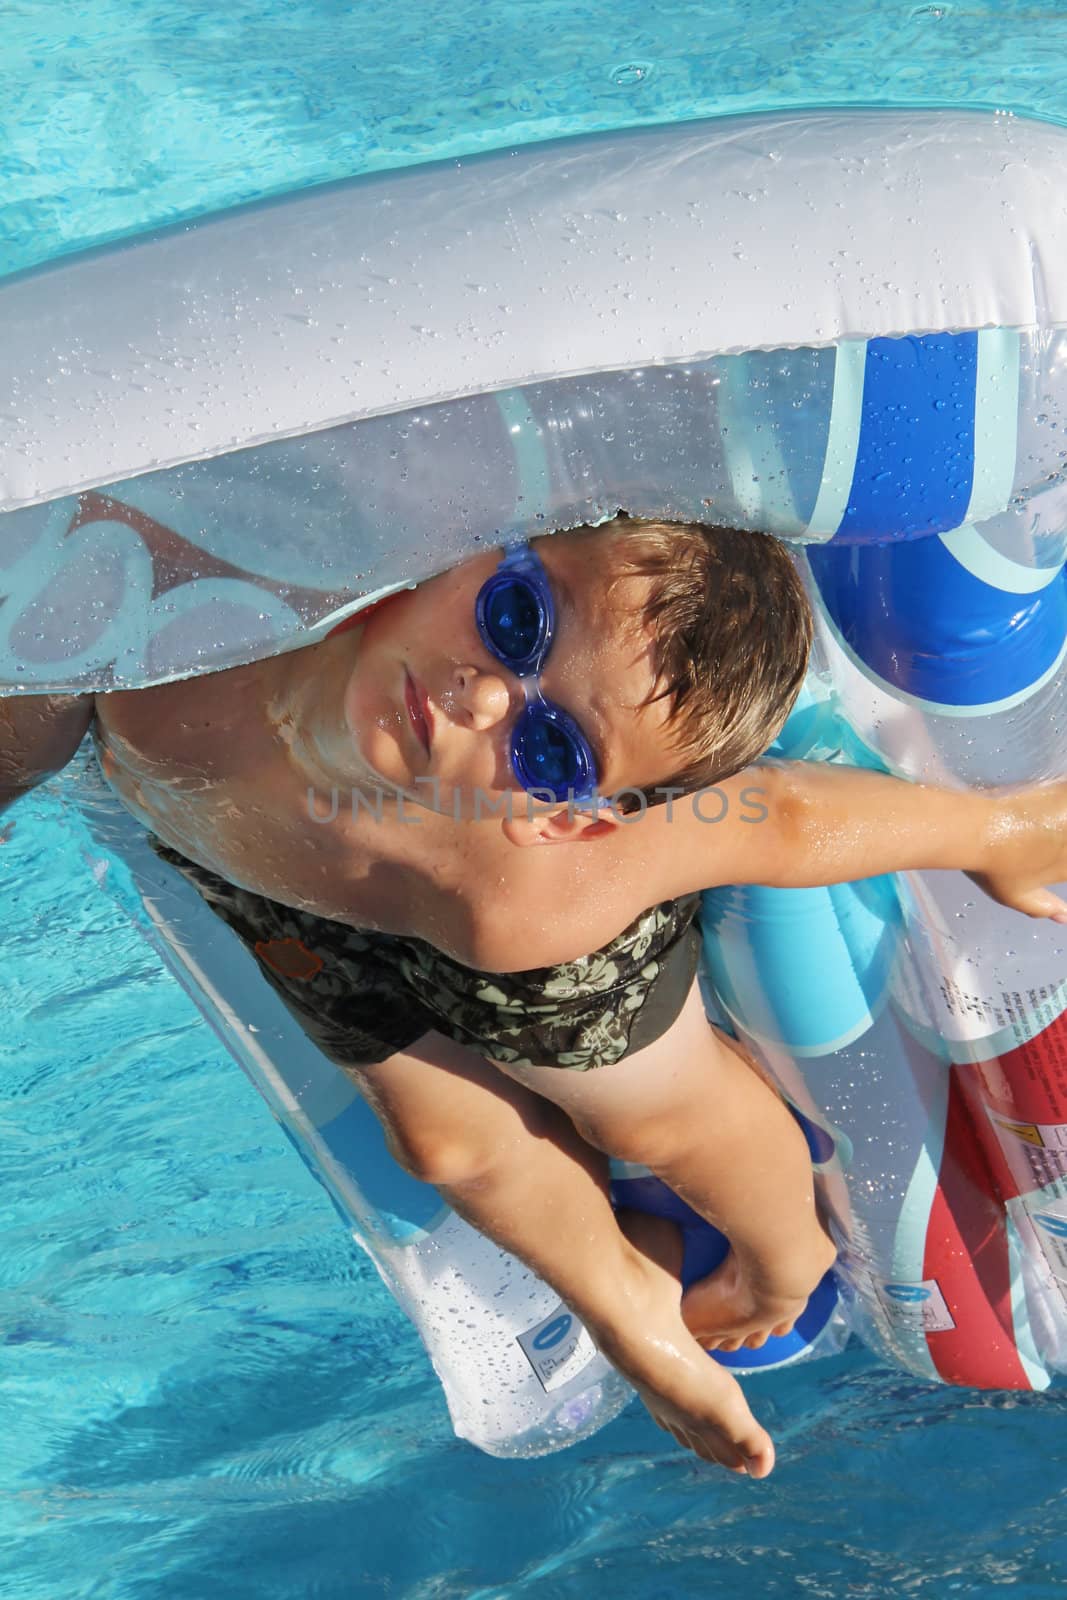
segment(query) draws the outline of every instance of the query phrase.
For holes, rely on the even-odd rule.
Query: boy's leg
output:
[[[562,1116],[547,1118],[549,1106],[486,1064],[505,1045],[515,1058],[529,1046],[534,1060],[555,1060],[573,1048],[577,1020],[581,1059],[596,1059],[605,1033],[640,1052],[632,1018],[652,1018],[644,1037],[655,1037],[657,1014],[673,1017],[688,990],[697,959],[690,926],[696,902],[655,908],[588,962],[507,977],[473,972],[418,941],[360,932],[251,894],[157,843],[157,852],[182,872],[255,955],[261,969],[311,1039],[359,1080],[378,1111],[402,1163],[439,1187],[461,1215],[530,1264],[575,1308],[605,1352],[641,1392],[656,1419],[702,1456],[763,1476],[771,1467],[774,1447],[753,1420],[736,1383],[703,1356],[684,1329],[678,1306],[678,1285],[651,1256],[631,1246],[613,1221],[605,1167]],[[604,988],[648,989],[647,974],[659,974],[656,1005],[623,1008],[616,1028]],[[454,1044],[436,1032],[438,1024],[455,1029],[470,1046]]]
[[[752,1416],[737,1381],[703,1353],[686,1329],[680,1313],[677,1281],[624,1237],[608,1201],[607,1162],[581,1139],[571,1121],[550,1103],[499,1072],[467,1049],[433,1032],[409,1049],[375,1065],[345,1068],[358,1082],[380,1118],[396,1158],[416,1176],[433,1183],[458,1213],[546,1280],[583,1320],[599,1348],[637,1389],[656,1422],[701,1457],[760,1478],[772,1469],[774,1454],[769,1436]]]
[[[834,1251],[817,1217],[807,1143],[784,1103],[735,1044],[709,1026],[696,982],[674,1023],[653,1043],[613,1064],[582,1072],[498,1063],[500,1070],[564,1110],[587,1142],[618,1158],[645,1165],[728,1238],[733,1251],[721,1270],[691,1287],[684,1298],[684,1317],[692,1333],[710,1346],[726,1349],[761,1344],[770,1333],[787,1330],[833,1259]],[[633,1239],[655,1238],[656,1225],[634,1218]]]

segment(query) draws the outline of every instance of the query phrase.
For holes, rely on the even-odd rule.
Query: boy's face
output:
[[[497,660],[483,642],[476,623],[475,602],[482,585],[500,567],[501,551],[497,547],[387,602],[365,624],[344,694],[344,721],[365,763],[389,785],[403,789],[423,804],[457,817],[489,814],[491,805],[510,791],[515,812],[526,814],[525,794],[509,759],[512,731],[526,703],[521,681]],[[540,678],[540,691],[578,723],[596,758],[598,790],[604,796],[661,782],[677,765],[665,725],[668,708],[663,700],[644,705],[654,684],[649,641],[638,619],[648,580],[632,576],[616,584],[609,600],[611,533],[586,532],[540,539],[535,543],[553,595],[556,627]]]

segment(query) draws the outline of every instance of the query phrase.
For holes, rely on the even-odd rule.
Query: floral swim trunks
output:
[[[310,1038],[339,1066],[366,1066],[405,1050],[433,1029],[489,1058],[514,1065],[550,1065],[580,1071],[612,1063],[652,1043],[672,1025],[686,1000],[696,972],[700,936],[694,923],[699,896],[664,903],[645,912],[605,947],[582,960],[511,974],[483,973],[464,966],[420,939],[360,930],[285,906],[240,888],[153,839],[156,852],[180,871],[253,953],[263,973]]]

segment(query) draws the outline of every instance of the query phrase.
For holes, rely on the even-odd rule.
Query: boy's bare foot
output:
[[[680,1229],[668,1220],[635,1211],[621,1211],[616,1215],[620,1227],[632,1244],[656,1267],[674,1280],[674,1291],[681,1299],[681,1317],[690,1334],[704,1350],[736,1351],[742,1348],[760,1349],[770,1337],[788,1334],[807,1303],[809,1296],[836,1258],[836,1249],[822,1228],[812,1229],[811,1244],[803,1262],[797,1262],[797,1274],[808,1287],[796,1295],[762,1296],[755,1292],[743,1273],[737,1256],[732,1250],[718,1269],[681,1291],[683,1247]]]
[[[735,1351],[743,1347],[753,1349],[761,1348],[770,1336],[783,1336],[789,1332],[806,1304],[806,1298],[776,1301],[772,1306],[759,1303],[743,1278],[736,1256],[732,1252],[714,1272],[690,1285],[683,1295],[681,1309],[684,1322],[695,1339],[707,1350]]]
[[[680,1237],[672,1224],[631,1212],[619,1213],[620,1225],[636,1246],[633,1258],[634,1276],[625,1296],[628,1307],[625,1330],[594,1330],[601,1350],[637,1390],[655,1422],[696,1455],[755,1478],[767,1477],[774,1465],[774,1446],[769,1436],[752,1415],[738,1383],[726,1370],[710,1360],[684,1326],[679,1305]]]
[[[669,1220],[634,1211],[621,1211],[616,1215],[621,1229],[636,1248],[674,1280],[675,1292],[681,1296],[681,1316],[691,1335],[704,1350],[736,1351],[741,1348],[760,1349],[769,1337],[786,1335],[807,1303],[807,1295],[759,1300],[745,1280],[733,1251],[716,1271],[681,1290],[683,1247],[680,1229]],[[835,1248],[821,1229],[813,1237],[807,1272],[813,1289],[835,1260]]]
[[[837,1258],[835,1248],[821,1228],[812,1230],[811,1242],[802,1259],[793,1263],[796,1284],[803,1285],[794,1292],[761,1292],[746,1276],[738,1257],[732,1250],[717,1270],[690,1285],[683,1294],[681,1309],[686,1326],[704,1349],[732,1352],[743,1348],[760,1349],[770,1337],[788,1334],[808,1303],[809,1296]]]

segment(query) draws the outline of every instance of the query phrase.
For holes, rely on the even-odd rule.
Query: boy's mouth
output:
[[[413,678],[409,670],[405,668],[405,704],[410,722],[417,739],[428,755],[431,747],[433,720],[425,694]]]

